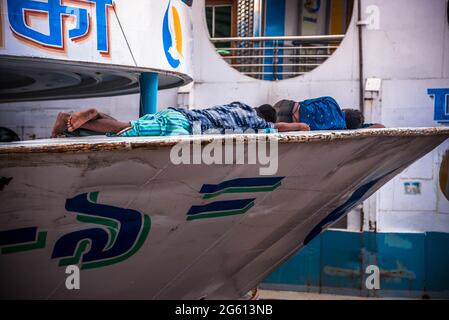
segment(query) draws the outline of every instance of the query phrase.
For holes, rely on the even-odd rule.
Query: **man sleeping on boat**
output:
[[[76,135],[76,131],[83,130],[95,134],[106,134],[124,137],[149,136],[164,136],[187,135],[196,133],[227,132],[244,132],[250,129],[265,133],[270,132],[274,129],[281,132],[320,130],[332,130],[355,129],[362,127],[364,119],[360,111],[352,109],[341,110],[336,101],[329,96],[296,103],[285,100],[273,107],[266,104],[257,108],[253,108],[245,104],[238,102],[206,109],[196,109],[190,110],[182,108],[170,108],[160,111],[155,114],[148,114],[134,121],[128,122],[119,121],[95,109],[90,109],[70,114],[61,112],[58,116],[52,132],[52,137],[64,135]]]
[[[352,109],[341,109],[335,99],[331,97],[326,96],[298,102],[290,100],[284,100],[280,101],[273,106],[276,112],[278,122],[295,123],[307,123],[312,131],[323,130],[342,130],[349,129],[372,128],[386,128],[381,124],[365,124],[363,115],[360,111]]]

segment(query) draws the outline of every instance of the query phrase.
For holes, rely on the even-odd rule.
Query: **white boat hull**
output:
[[[0,218],[0,298],[67,299],[133,298],[158,299],[239,298],[259,283],[274,269],[330,224],[337,220],[412,163],[431,151],[449,137],[449,129],[394,129],[373,131],[288,134],[279,136],[279,168],[276,176],[260,177],[258,165],[175,165],[170,162],[169,153],[177,138],[106,139],[102,138],[47,141],[0,145],[0,176],[2,180]],[[65,285],[66,277],[65,266],[73,264],[80,266],[80,290],[68,290]],[[183,137],[185,141],[202,139],[205,145],[219,136],[198,138]]]

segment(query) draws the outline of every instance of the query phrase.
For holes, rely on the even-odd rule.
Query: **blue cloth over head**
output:
[[[345,114],[340,108],[337,102],[331,97],[319,97],[321,98],[311,99],[300,102],[300,121],[309,125],[312,131],[323,130],[343,130],[347,128],[346,125]]]

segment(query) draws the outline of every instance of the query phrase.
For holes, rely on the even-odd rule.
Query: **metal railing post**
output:
[[[272,62],[273,64],[272,68],[273,72],[273,76],[274,80],[278,80],[278,69],[277,71],[278,65],[278,40],[275,40],[274,43],[273,54],[273,58]]]
[[[158,82],[158,73],[142,73],[140,79],[140,105],[141,103],[140,112],[140,118],[146,114],[155,114],[157,111]]]

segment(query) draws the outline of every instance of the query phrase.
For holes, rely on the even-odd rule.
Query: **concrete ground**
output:
[[[348,296],[328,294],[312,293],[300,292],[286,291],[264,290],[259,289],[258,293],[260,300],[385,300],[385,298],[372,298],[366,297]],[[391,298],[390,298],[387,300],[396,300]]]

